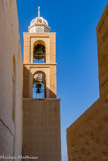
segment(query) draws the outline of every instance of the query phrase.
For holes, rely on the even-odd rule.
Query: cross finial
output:
[[[38,17],[40,17],[40,7],[38,7]]]

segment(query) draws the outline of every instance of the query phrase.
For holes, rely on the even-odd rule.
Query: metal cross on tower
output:
[[[38,17],[40,17],[40,7],[38,7]]]

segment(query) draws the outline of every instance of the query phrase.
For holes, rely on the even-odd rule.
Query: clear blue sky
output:
[[[21,37],[22,51],[23,49],[23,32],[28,32],[28,26],[30,25],[30,21],[37,16],[37,9],[39,5],[41,8],[41,16],[45,18],[48,22],[51,28],[51,32],[57,32],[57,39],[56,43],[57,47],[57,64],[58,62],[57,69],[57,90],[58,98],[61,98],[61,121],[62,155],[62,161],[67,161],[67,157],[66,152],[67,154],[66,143],[66,128],[70,126],[78,117],[98,99],[99,95],[98,69],[97,52],[96,27],[101,16],[107,4],[107,0],[53,0],[55,1],[49,0],[17,0],[20,29]]]

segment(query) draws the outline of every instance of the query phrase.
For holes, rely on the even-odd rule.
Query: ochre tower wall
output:
[[[11,156],[16,155],[21,155],[22,153],[22,99],[23,79],[23,73],[22,56],[20,40],[19,26],[18,21],[17,9],[16,0],[10,1],[12,0],[1,0],[0,3],[0,156],[4,155],[8,157],[9,155]],[[6,160],[10,161],[12,159],[3,159],[1,158],[0,160]],[[16,159],[16,161],[18,160],[19,161],[21,159]]]
[[[97,34],[98,50],[98,54],[99,74],[99,79],[100,97],[83,115],[70,126],[67,130],[67,138],[68,156],[68,160],[71,161],[107,161],[108,159],[108,4],[105,10],[97,27]]]
[[[41,40],[44,41],[47,46],[47,53],[46,53],[48,57],[46,63],[56,63],[56,41],[55,36],[56,38],[56,33],[24,33],[24,63],[33,63],[32,60],[31,55],[32,57],[33,50],[33,46],[34,42],[39,41],[37,40]]]
[[[46,99],[42,100],[30,99],[23,99],[23,119],[24,117],[23,124],[23,130],[24,128],[23,137],[23,155],[25,156],[27,155],[32,156],[36,156],[39,158],[36,160],[41,161],[61,161],[61,151],[60,124],[60,100],[58,99]]]
[[[32,91],[32,87],[30,79],[34,80],[33,79],[33,76],[37,68],[37,71],[42,71],[46,69],[49,70],[48,74],[50,82],[49,83],[49,88],[47,90],[49,94],[47,97],[48,98],[56,98],[56,65],[54,64],[24,64],[24,78],[23,80],[24,84],[23,89],[24,87],[23,93],[23,97],[26,98],[32,98],[32,94],[30,97],[30,91]],[[33,73],[32,71],[33,68]]]
[[[47,98],[56,98],[56,43],[56,34],[54,33],[24,33],[24,76],[23,83],[24,81],[23,93],[23,97],[26,98],[32,98],[32,89],[33,85],[31,81],[32,81],[34,73],[38,68],[38,71],[43,71],[46,75],[48,81],[47,84]],[[45,43],[46,53],[46,62],[44,63],[33,63],[33,47],[35,42],[37,42],[38,41],[43,41]]]

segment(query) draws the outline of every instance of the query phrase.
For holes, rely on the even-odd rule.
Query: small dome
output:
[[[44,24],[48,26],[48,22],[44,19],[42,18],[44,17],[36,17],[36,18],[32,20],[30,26],[34,25],[35,24]]]
[[[50,32],[50,27],[48,26],[48,22],[42,17],[40,17],[40,7],[38,7],[38,17],[37,17],[31,21],[30,25],[28,29],[29,32],[32,33],[41,33]]]

